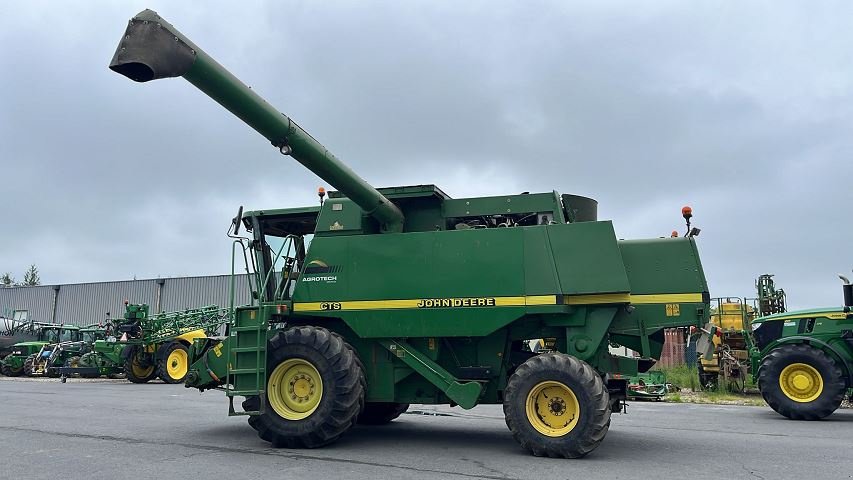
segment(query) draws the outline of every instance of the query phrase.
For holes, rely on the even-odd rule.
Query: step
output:
[[[245,331],[257,331],[262,332],[266,331],[267,327],[263,325],[259,326],[233,326],[231,327],[231,331],[238,331],[236,332]]]
[[[228,396],[252,396],[261,395],[266,392],[262,389],[258,390],[229,390],[226,392]]]
[[[243,368],[245,369],[232,369],[228,371],[229,374],[234,375],[247,375],[251,374],[253,375],[259,372],[263,377],[266,369],[260,368],[262,369]]]
[[[266,349],[262,347],[233,347],[229,349],[232,352],[262,352]]]

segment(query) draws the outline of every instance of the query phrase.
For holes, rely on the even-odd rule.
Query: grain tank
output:
[[[708,319],[708,292],[694,237],[618,241],[610,221],[598,221],[595,199],[552,192],[455,199],[430,184],[374,189],[287,116],[279,112],[153,11],[147,10],[131,19],[109,68],[137,82],[173,77],[183,77],[265,137],[276,149],[305,166],[336,189],[321,206],[243,211],[234,219],[231,234],[246,256],[255,303],[235,308],[228,336],[197,339],[190,353],[192,362],[186,386],[223,389],[230,401],[229,413],[249,416],[249,424],[275,446],[315,448],[335,441],[356,423],[385,424],[401,414],[411,403],[460,405],[502,404],[513,437],[532,454],[580,458],[599,446],[608,430],[611,412],[619,412],[626,393],[626,378],[650,368],[661,353],[664,327],[703,326]],[[531,353],[527,339],[553,338],[554,352]],[[610,355],[608,345],[623,345],[640,353],[635,359]],[[233,403],[242,396],[242,410]]]

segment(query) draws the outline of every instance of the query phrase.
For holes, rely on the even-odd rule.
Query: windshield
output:
[[[88,343],[94,343],[97,339],[96,332],[82,332],[82,340]]]
[[[51,343],[59,343],[59,333],[58,329],[47,329],[44,333],[44,341]]]
[[[72,341],[73,337],[74,330],[67,329],[63,329],[60,338],[60,342]]]

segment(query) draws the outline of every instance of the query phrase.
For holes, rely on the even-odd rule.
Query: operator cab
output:
[[[295,285],[295,280],[303,269],[307,246],[315,233],[320,206],[310,207],[248,212],[242,215],[242,224],[252,235],[248,248],[246,260],[251,266],[250,271],[257,272],[256,283],[265,287],[255,289],[257,298],[262,301],[289,300]],[[235,235],[239,233],[238,228]]]

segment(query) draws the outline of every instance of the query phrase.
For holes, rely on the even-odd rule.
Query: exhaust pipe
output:
[[[843,289],[844,301],[845,311],[849,311],[852,306],[853,308],[853,285],[847,277],[843,275],[839,274],[839,278],[844,282]]]

